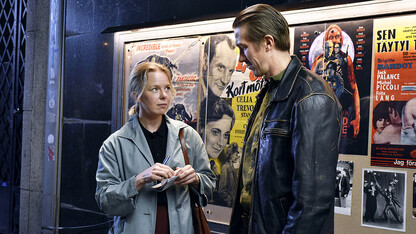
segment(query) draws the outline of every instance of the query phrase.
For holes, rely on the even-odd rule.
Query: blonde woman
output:
[[[136,102],[130,119],[122,128],[111,135],[103,144],[99,153],[99,161],[96,176],[97,185],[96,194],[96,200],[102,210],[108,214],[114,216],[114,224],[109,233],[193,233],[193,227],[188,186],[193,186],[202,194],[210,194],[215,182],[215,177],[210,169],[207,154],[203,143],[199,135],[194,129],[182,122],[171,119],[165,114],[170,104],[174,91],[172,86],[170,72],[165,66],[151,62],[144,62],[135,66],[130,75],[130,93]],[[152,187],[162,180],[178,175],[173,186],[162,192],[158,192]],[[190,164],[185,166],[184,158],[178,134],[183,127]]]

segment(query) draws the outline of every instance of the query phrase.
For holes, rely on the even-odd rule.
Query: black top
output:
[[[150,149],[155,163],[163,163],[164,160],[166,156],[166,148],[168,132],[165,116],[162,116],[162,120],[161,124],[159,128],[156,132],[153,132],[153,133],[149,131],[139,122],[143,132],[146,138],[148,145]],[[158,193],[158,205],[167,205],[167,200],[165,191]]]

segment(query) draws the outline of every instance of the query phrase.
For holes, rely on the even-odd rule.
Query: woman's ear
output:
[[[131,96],[134,101],[135,99],[135,102],[140,102],[140,98],[138,101],[138,93],[136,91],[132,91],[134,92],[131,92]]]

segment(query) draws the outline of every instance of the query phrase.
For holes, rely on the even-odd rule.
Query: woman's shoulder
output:
[[[167,116],[167,120],[169,124],[170,124],[179,130],[179,129],[183,129],[185,137],[192,136],[192,137],[196,136],[200,136],[199,135],[195,129],[189,125],[181,121],[172,119],[168,117]]]
[[[130,122],[128,122],[125,124],[119,129],[114,132],[106,139],[104,143],[107,142],[114,142],[117,138],[121,137],[128,138],[133,132],[132,127],[132,123]]]

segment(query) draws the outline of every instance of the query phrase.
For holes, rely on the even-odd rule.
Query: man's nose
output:
[[[229,80],[230,81],[232,73],[231,73],[227,70],[225,71],[224,72],[221,78],[221,82],[225,85],[228,84]]]

